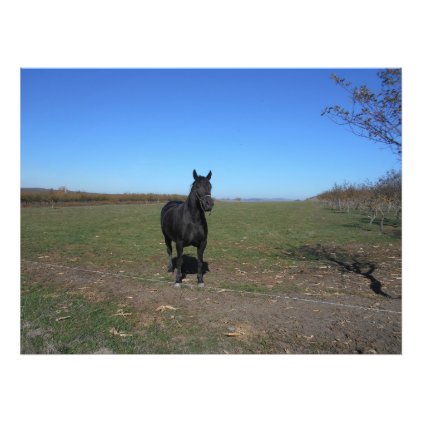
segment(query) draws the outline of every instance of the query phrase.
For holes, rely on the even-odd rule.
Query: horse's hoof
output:
[[[197,286],[200,288],[204,288],[205,286],[203,282],[202,283],[198,283]]]
[[[174,285],[175,288],[181,288],[181,283],[180,282],[176,282]]]

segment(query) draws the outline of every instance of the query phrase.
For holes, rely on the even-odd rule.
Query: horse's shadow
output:
[[[187,274],[197,274],[198,272],[198,263],[197,258],[194,257],[190,255],[183,254],[183,258],[182,267],[181,269],[183,278],[185,278]],[[202,269],[203,274],[209,272],[209,267],[207,262],[203,260],[203,264]],[[172,273],[177,267],[177,257],[173,257],[172,260]]]

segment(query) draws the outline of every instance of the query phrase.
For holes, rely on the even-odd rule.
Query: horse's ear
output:
[[[210,180],[212,175],[212,173],[210,170],[208,174],[206,177],[209,181]]]
[[[195,182],[198,178],[198,176],[196,170],[193,170],[193,176],[195,180]]]

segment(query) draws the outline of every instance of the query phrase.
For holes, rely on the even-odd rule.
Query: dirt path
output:
[[[224,348],[224,342],[231,341],[235,346],[229,353],[368,353],[397,354],[401,353],[401,301],[375,295],[371,298],[355,296],[348,296],[329,298],[316,295],[262,294],[233,291],[209,287],[198,289],[193,278],[185,280],[183,289],[176,289],[168,282],[140,281],[133,277],[83,269],[76,269],[58,265],[28,261],[22,261],[22,273],[29,274],[33,280],[77,291],[91,300],[118,300],[124,305],[143,310],[144,320],[150,314],[152,322],[159,306],[168,305],[181,310],[181,324],[194,324],[213,334],[217,333],[226,338],[222,344],[221,353],[227,352]]]

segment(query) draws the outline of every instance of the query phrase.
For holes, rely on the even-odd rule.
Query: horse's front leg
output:
[[[197,274],[198,286],[199,287],[204,287],[203,272],[203,254],[207,244],[207,240],[204,240],[197,249],[198,272]]]
[[[171,240],[169,237],[165,236],[165,241],[167,250],[168,258],[168,267],[167,265],[168,272],[173,272],[172,253],[172,247]]]
[[[181,270],[182,266],[183,258],[183,242],[178,241],[176,242],[177,258],[177,267],[176,278],[175,287],[180,287],[181,285],[183,275]]]

